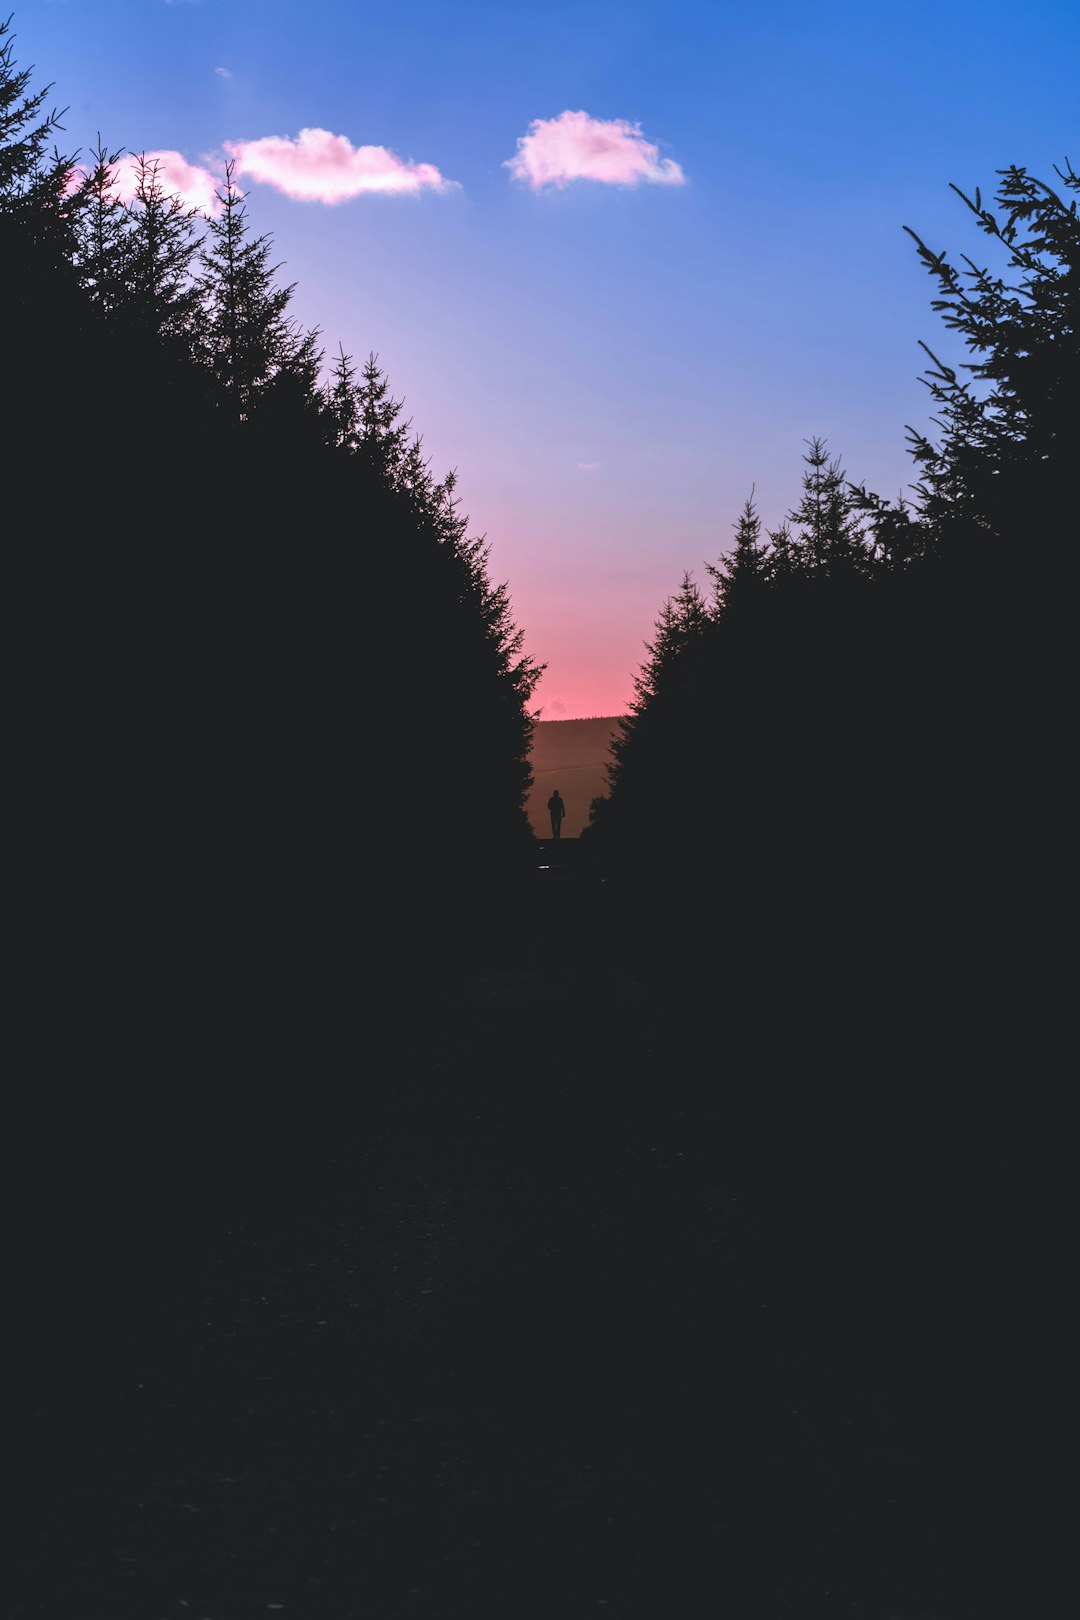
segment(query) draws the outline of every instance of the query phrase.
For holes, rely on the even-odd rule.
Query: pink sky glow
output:
[[[272,136],[250,141],[226,141],[225,148],[235,160],[238,173],[272,186],[295,200],[337,204],[367,192],[394,193],[416,193],[422,190],[446,190],[453,186],[433,164],[407,162],[383,146],[353,146],[347,138],[316,127],[301,130],[296,138]]]
[[[660,159],[657,146],[645,139],[639,125],[622,119],[598,120],[583,112],[566,110],[553,119],[533,119],[525,136],[518,138],[518,152],[504,164],[515,178],[538,190],[551,186],[559,189],[575,179],[587,179],[608,184],[635,185],[641,181],[678,186],[687,183],[680,165],[670,158]]]

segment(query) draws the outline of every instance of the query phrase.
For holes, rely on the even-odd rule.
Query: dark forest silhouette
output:
[[[524,813],[537,667],[523,649],[506,586],[492,580],[487,542],[470,534],[450,475],[436,478],[374,355],[359,368],[341,351],[325,373],[320,336],[294,324],[267,237],[254,235],[228,167],[209,221],[167,192],[154,162],[139,158],[135,197],[116,199],[113,155],[100,145],[85,164],[54,146],[63,125],[15,59],[9,20],[0,37],[0,302],[5,318],[5,570],[14,861],[10,914],[20,959],[10,991],[24,1021],[29,1068],[12,1123],[27,1151],[14,1193],[37,1203],[44,1163],[69,1196],[39,1214],[56,1273],[39,1285],[81,1301],[87,1314],[137,1308],[179,1269],[199,1264],[204,1238],[248,1202],[297,1209],[325,1176],[325,1154],[357,1128],[365,1073],[391,1073],[411,1037],[396,987],[427,972],[442,992],[495,932],[534,842]],[[298,1121],[298,1073],[309,1074],[305,1120]]]
[[[1069,565],[1076,526],[1069,457],[1080,415],[1080,231],[1067,163],[1057,191],[1016,168],[1002,172],[994,211],[964,196],[1003,269],[962,269],[915,238],[938,293],[934,306],[971,352],[970,381],[931,354],[937,438],[912,435],[913,497],[891,503],[852,483],[821,439],[808,441],[801,501],[769,534],[749,497],[729,553],[664,603],[591,825],[537,876],[526,805],[538,666],[447,477],[436,478],[374,354],[361,366],[291,319],[290,294],[226,167],[212,219],[184,207],[145,158],[131,202],[116,200],[113,152],[58,153],[60,123],[15,61],[10,23],[0,28],[0,307],[4,314],[5,605],[8,652],[18,1075],[8,1116],[18,1392],[33,1422],[15,1461],[29,1571],[12,1613],[79,1612],[157,1614],[188,1590],[223,1620],[289,1601],[297,1614],[570,1614],[689,1614],[706,1579],[721,1612],[971,1620],[1005,1589],[1004,1539],[987,1555],[986,1528],[1009,1479],[1035,1494],[1028,1439],[1054,1397],[1055,1211],[1062,1198],[1056,1034],[1065,997],[1058,943],[1070,800]],[[261,1520],[298,1538],[314,1568],[269,1551]],[[240,1476],[257,1506],[222,1510],[217,1492]]]
[[[24,713],[51,753],[84,748],[77,816],[67,793],[43,809],[60,816],[54,858],[73,855],[64,883],[108,869],[110,906],[136,902],[140,857],[168,850],[169,903],[192,909],[236,885],[237,909],[246,910],[270,871],[281,886],[274,908],[315,905],[320,929],[333,917],[332,888],[345,915],[377,902],[379,885],[363,845],[376,833],[407,891],[428,895],[455,878],[436,843],[470,839],[470,893],[519,859],[529,837],[522,804],[529,783],[530,697],[539,675],[513,623],[507,587],[492,582],[487,542],[470,536],[451,475],[437,479],[373,355],[361,368],[340,351],[324,379],[320,336],[293,323],[267,237],[254,235],[229,165],[220,181],[218,215],[204,219],[166,190],[154,161],[136,159],[137,193],[125,204],[116,196],[114,155],[99,147],[85,166],[47,149],[57,127],[9,59],[3,78],[9,106],[0,212],[14,405],[5,447],[30,499],[14,523],[20,634],[40,663]],[[395,804],[380,803],[372,765],[396,783]],[[84,838],[106,858],[86,862],[71,840]]]
[[[506,586],[492,580],[487,542],[470,534],[450,475],[436,478],[374,355],[360,367],[341,351],[325,372],[320,335],[297,327],[266,236],[255,236],[228,166],[208,221],[166,191],[155,162],[138,158],[135,197],[117,200],[114,155],[100,145],[85,164],[53,148],[61,124],[15,62],[5,25],[0,228],[6,383],[5,461],[11,476],[6,555],[9,654],[17,674],[18,845],[25,863],[24,957],[44,1039],[61,989],[69,1027],[103,1034],[122,1008],[129,1050],[112,1077],[119,1088],[142,1040],[171,1029],[171,1056],[189,1092],[205,1085],[223,1141],[252,1128],[252,1084],[223,1059],[233,1031],[255,1032],[270,1053],[338,1038],[346,990],[379,1044],[377,981],[392,980],[404,956],[454,969],[465,937],[488,940],[533,844],[524,809],[538,667],[524,651]]]
[[[1002,171],[993,207],[957,192],[989,240],[988,267],[965,257],[960,268],[910,233],[938,292],[933,307],[968,350],[967,365],[950,365],[926,347],[937,437],[909,433],[917,480],[909,498],[887,501],[852,483],[820,438],[807,442],[801,500],[774,532],[764,532],[751,494],[735,526],[735,548],[708,569],[708,593],[688,573],[659,616],[631,710],[613,744],[609,793],[594,802],[588,839],[599,862],[639,873],[705,977],[721,972],[732,1001],[756,1026],[790,1019],[827,1030],[831,1059],[901,1065],[961,1083],[956,1052],[973,1088],[985,1058],[1036,1064],[1050,1052],[1042,1003],[1059,974],[1051,915],[1066,863],[1072,693],[1067,606],[1076,519],[1071,453],[1080,416],[1080,227],[1075,199],[1080,179],[1066,163],[1056,190],[1017,167]],[[670,851],[682,854],[674,883]]]

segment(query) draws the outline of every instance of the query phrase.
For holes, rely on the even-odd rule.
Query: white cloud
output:
[[[319,128],[302,129],[297,137],[270,136],[250,141],[225,142],[226,150],[235,159],[237,172],[273,187],[294,199],[336,204],[369,192],[416,194],[423,190],[443,191],[456,188],[456,183],[446,179],[434,165],[404,160],[383,146],[353,146],[348,138]]]
[[[517,155],[505,162],[514,177],[537,191],[549,187],[562,188],[572,180],[585,179],[607,184],[632,186],[644,181],[655,184],[684,185],[687,179],[678,163],[668,158],[660,158],[657,146],[646,140],[639,125],[621,119],[597,120],[583,111],[565,111],[554,118],[533,120],[526,135],[519,138]]]

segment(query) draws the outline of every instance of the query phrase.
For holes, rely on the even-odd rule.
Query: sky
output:
[[[528,655],[546,667],[535,698],[545,720],[625,713],[659,610],[689,570],[703,587],[752,488],[764,523],[775,526],[798,498],[806,440],[821,435],[852,478],[893,497],[913,481],[904,428],[929,424],[920,338],[948,359],[963,356],[929,306],[934,291],[904,225],[953,258],[986,246],[949,184],[992,193],[996,170],[1017,162],[1053,183],[1053,164],[1080,157],[1080,5],[1074,0],[951,0],[675,3],[671,0],[381,0],[14,0],[15,60],[63,106],[66,148],[163,152],[163,173],[196,203],[232,157],[255,231],[271,233],[298,320],[358,359],[375,352],[439,476],[453,467],[472,532],[488,538],[492,579],[506,583]]]

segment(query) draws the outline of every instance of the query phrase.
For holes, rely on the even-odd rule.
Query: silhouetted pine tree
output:
[[[46,400],[55,411],[58,365],[66,351],[74,368],[80,368],[87,313],[71,265],[74,243],[72,212],[67,196],[74,159],[57,151],[54,141],[62,127],[60,111],[44,111],[52,85],[31,92],[32,69],[16,68],[10,17],[0,24],[0,282],[5,324],[5,378],[14,398],[17,389],[19,404],[7,429],[10,466],[32,466],[40,435]]]
[[[939,293],[932,304],[971,357],[959,367],[935,355],[925,379],[937,412],[938,437],[908,433],[919,474],[919,516],[933,537],[929,560],[921,571],[936,600],[923,619],[934,684],[925,705],[939,763],[938,789],[956,889],[971,920],[972,955],[991,987],[1013,974],[1018,988],[1058,972],[1045,943],[1053,931],[1046,907],[1070,852],[1070,773],[1062,741],[1072,725],[1071,535],[1075,533],[1074,448],[1080,412],[1080,221],[1077,198],[1080,178],[1068,163],[1056,171],[1063,193],[1015,166],[1000,171],[994,209],[953,187],[990,243],[996,266],[963,255],[961,270],[910,232]],[[1037,1039],[1030,1018],[1026,1039]]]
[[[456,493],[456,475],[452,472],[431,487],[425,519],[431,522],[455,611],[433,624],[431,646],[446,648],[439,663],[448,676],[456,669],[457,692],[453,712],[469,718],[463,766],[454,762],[463,742],[449,733],[446,766],[461,778],[462,837],[474,826],[483,845],[510,853],[530,841],[523,803],[532,780],[529,758],[534,720],[528,706],[543,669],[524,653],[524,633],[514,625],[508,585],[490,578],[490,546],[483,536],[471,536]],[[416,440],[403,470],[414,501],[423,497],[418,466],[419,444]],[[454,701],[453,685],[448,682],[443,695]]]
[[[74,200],[74,217],[77,240],[76,262],[82,284],[91,295],[101,316],[107,321],[114,315],[124,294],[126,237],[129,216],[120,199],[117,186],[116,166],[121,154],[107,151],[102,145],[99,134],[97,147],[90,154],[93,163],[84,173]]]
[[[52,85],[28,94],[34,70],[17,70],[14,61],[14,40],[10,16],[0,24],[0,216],[19,221],[25,242],[38,247],[49,240],[70,248],[69,224],[62,204],[72,168],[72,158],[61,155],[55,147],[49,155],[49,144],[62,128],[60,111],[43,112]]]
[[[591,826],[603,826],[605,839],[621,861],[633,857],[643,872],[654,859],[660,859],[675,806],[693,817],[697,808],[695,778],[702,757],[691,738],[700,713],[700,688],[713,621],[707,604],[691,573],[686,572],[678,591],[663,603],[642,665],[633,678],[634,696],[628,715],[620,721],[612,741],[607,772],[609,792],[591,806]]]
[[[166,189],[159,162],[142,155],[134,158],[136,189],[129,201],[116,205],[108,155],[98,146],[89,175],[71,200],[80,240],[75,262],[95,310],[100,340],[108,343],[109,359],[97,380],[97,417],[116,421],[130,419],[132,402],[138,402],[137,422],[145,428],[140,450],[135,439],[123,448],[123,472],[129,491],[127,508],[118,517],[117,536],[138,525],[153,510],[158,530],[177,533],[187,520],[181,502],[160,503],[161,468],[149,453],[145,433],[151,427],[156,444],[167,446],[170,465],[197,465],[203,460],[214,417],[214,384],[198,355],[202,305],[196,274],[204,220],[200,214]]]
[[[201,255],[199,285],[201,309],[200,338],[211,369],[239,422],[247,419],[256,405],[256,399],[292,355],[292,333],[284,315],[295,287],[275,286],[274,277],[281,265],[270,265],[270,236],[250,236],[244,204],[246,196],[234,182],[232,161],[226,164],[224,181],[215,193],[221,212],[209,217]]]
[[[620,721],[612,748],[615,764],[612,776],[616,781],[635,749],[635,740],[653,727],[655,716],[672,705],[685,685],[687,673],[686,666],[709,624],[709,612],[700,590],[690,573],[685,572],[679,590],[665,601],[655,624],[653,639],[646,644],[646,658],[633,678],[634,696],[628,715]]]
[[[356,448],[363,475],[378,484],[397,489],[401,489],[403,469],[410,442],[411,423],[402,417],[403,403],[393,398],[387,378],[379,366],[377,356],[372,351],[365,362],[355,392]],[[340,380],[344,373],[338,372],[339,391],[344,385]]]
[[[128,223],[124,236],[125,260],[121,309],[124,320],[146,337],[157,341],[180,358],[192,354],[201,307],[200,290],[195,276],[204,220],[198,210],[185,204],[178,194],[167,192],[160,170],[160,161],[139,153],[135,158],[135,193],[125,208]]]
[[[352,360],[339,343],[339,351],[324,391],[325,415],[329,431],[329,441],[334,447],[345,450],[356,450],[360,417],[357,382],[357,372]]]
[[[909,429],[913,455],[921,475],[920,510],[943,544],[968,548],[992,536],[1011,543],[1038,530],[1054,550],[1052,538],[1072,508],[1071,450],[1080,413],[1080,220],[1076,205],[1019,166],[1002,170],[995,200],[999,214],[984,205],[979,187],[972,198],[952,186],[1005,261],[997,271],[964,255],[962,271],[906,227],[939,291],[933,303],[948,329],[959,333],[973,358],[965,366],[971,381],[926,347],[932,363],[924,379],[938,412],[939,441]],[[1066,191],[1080,192],[1080,178],[1068,163],[1056,171]]]
[[[216,195],[220,211],[209,216],[202,245],[197,282],[202,317],[198,353],[209,366],[220,395],[222,416],[234,426],[243,424],[248,430],[238,442],[246,459],[261,454],[266,476],[274,477],[274,463],[287,456],[302,478],[301,464],[317,463],[325,440],[324,397],[320,376],[323,357],[317,330],[307,332],[287,315],[296,284],[278,285],[274,279],[281,265],[271,263],[271,236],[251,237],[243,193],[234,182],[231,162]]]
[[[766,576],[771,583],[777,584],[791,581],[799,574],[803,560],[789,522],[785,517],[774,530],[768,531],[767,567]]]
[[[934,530],[902,493],[892,502],[866,489],[865,485],[850,484],[850,493],[853,504],[865,520],[864,538],[873,572],[898,574],[929,555],[934,546]]]
[[[372,575],[372,602],[402,591],[408,638],[423,657],[405,661],[393,640],[401,625],[369,616],[362,631],[372,662],[393,670],[394,706],[371,716],[388,776],[399,786],[393,819],[410,851],[416,882],[442,891],[458,886],[462,870],[446,860],[445,848],[469,848],[473,878],[523,858],[530,838],[523,805],[531,778],[528,759],[533,723],[528,706],[541,669],[523,653],[523,635],[514,627],[508,589],[490,578],[490,550],[484,538],[471,536],[457,498],[453,472],[437,481],[373,353],[357,379],[350,358],[341,352],[325,397],[331,436],[345,455],[346,485],[355,501],[365,569]],[[372,682],[383,680],[383,670],[373,666]],[[412,717],[409,728],[400,723],[402,713]],[[424,740],[417,748],[415,724]]]
[[[763,541],[761,520],[754,502],[754,494],[752,490],[735,525],[735,546],[718,564],[706,563],[707,571],[713,583],[713,614],[718,618],[724,613],[739,613],[759,599],[769,580],[770,566],[767,544]]]
[[[869,562],[858,508],[838,459],[830,459],[824,439],[816,437],[810,440],[805,454],[802,495],[798,505],[788,514],[787,527],[794,532],[791,542],[796,571],[817,578],[848,579],[867,570]]]

